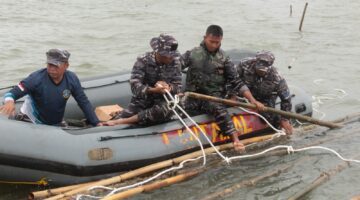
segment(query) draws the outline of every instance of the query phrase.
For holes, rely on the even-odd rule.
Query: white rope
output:
[[[305,151],[315,149],[320,149],[328,151],[334,154],[343,161],[350,162],[360,163],[360,160],[352,159],[345,158],[336,151],[327,147],[319,146],[313,146],[297,149],[295,149],[291,146],[285,145],[280,145],[270,148],[258,153],[249,155],[244,155],[231,157],[230,160],[248,158],[253,157],[265,154],[270,151],[272,151],[278,149],[287,149],[288,154],[292,154],[290,153]]]
[[[174,99],[171,94],[167,91],[168,95],[173,99],[173,101],[169,101],[165,94],[164,96],[163,94],[164,99],[166,100],[168,104],[168,108],[170,108],[180,121],[186,128],[191,135],[197,140],[201,149],[203,156],[203,165],[206,165],[206,153],[205,153],[203,145],[201,141],[190,128],[176,111],[175,109],[176,107],[181,108],[178,104],[179,103],[179,99],[176,94]],[[171,106],[171,103],[173,103],[173,106]]]
[[[332,94],[334,93],[327,93],[320,95],[312,96],[312,99],[316,102],[313,102],[313,110],[321,115],[320,119],[322,119],[326,117],[326,114],[323,112],[315,108],[315,107],[319,108],[321,104],[324,104],[323,100],[327,100],[342,99],[347,96],[348,96],[348,94],[345,90],[337,88],[333,89],[332,87],[331,90],[333,90],[337,92],[338,93]],[[326,82],[325,84],[321,83],[327,80],[321,79],[317,79],[312,82],[316,85],[321,85],[321,84],[326,86]]]
[[[175,106],[189,119],[192,123],[193,124],[197,127],[208,142],[218,155],[228,163],[230,162],[228,158],[229,157],[224,156],[215,146],[208,137],[207,135],[201,128],[181,106],[177,105]],[[171,94],[170,92],[166,90],[167,95],[174,101],[175,101],[175,99]],[[188,131],[191,131],[192,135],[195,135],[191,130],[186,123],[183,123],[185,127],[186,127]],[[176,113],[176,114],[179,119],[181,119],[180,121],[182,121],[182,119],[181,118],[176,112],[174,108],[173,112]],[[168,101],[166,96],[164,96],[167,101]],[[177,96],[176,94],[175,96]]]

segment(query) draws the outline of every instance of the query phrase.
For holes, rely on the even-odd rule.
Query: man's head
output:
[[[65,72],[69,65],[68,59],[69,61],[70,54],[67,50],[55,49],[50,49],[50,50],[46,52],[47,60],[47,71],[50,77],[55,81],[60,79],[61,80]]]
[[[223,35],[223,31],[221,27],[217,25],[210,25],[207,29],[204,38],[204,42],[208,51],[210,52],[214,52],[218,50],[220,48]]]
[[[261,51],[257,53],[255,57],[256,57],[256,63],[255,67],[256,73],[260,76],[265,76],[268,71],[274,62],[275,58],[273,54],[269,51]]]
[[[150,45],[156,54],[157,61],[161,63],[162,64],[169,64],[173,61],[175,57],[179,56],[179,52],[177,50],[178,46],[178,42],[177,41],[173,36],[166,34],[160,34],[160,36],[159,37],[155,37],[150,40]]]

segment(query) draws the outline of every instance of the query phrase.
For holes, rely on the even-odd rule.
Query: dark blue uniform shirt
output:
[[[73,96],[84,113],[90,124],[96,126],[99,122],[92,106],[84,92],[77,76],[72,71],[65,71],[63,80],[59,84],[55,84],[49,76],[46,68],[34,72],[19,83],[19,85],[8,92],[4,97],[12,97],[15,101],[25,95],[29,95],[33,104],[32,106],[34,110],[34,116],[42,123],[50,125],[55,125],[62,122],[67,101],[71,95]]]

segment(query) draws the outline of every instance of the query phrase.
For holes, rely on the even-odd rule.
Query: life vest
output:
[[[219,94],[223,94],[225,90],[225,86],[226,82],[224,75],[225,62],[227,57],[224,51],[220,49],[215,53],[210,53],[202,46],[199,47],[195,47],[191,52],[190,57],[189,68],[187,72],[186,83],[186,90],[188,91],[197,92],[205,94],[212,94],[216,93]]]

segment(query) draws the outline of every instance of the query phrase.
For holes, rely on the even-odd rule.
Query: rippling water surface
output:
[[[275,64],[290,84],[299,86],[313,96],[314,116],[328,120],[335,119],[360,110],[360,57],[360,27],[360,1],[317,0],[309,2],[302,33],[298,28],[305,1],[268,0],[218,1],[203,0],[199,1],[131,0],[106,0],[102,1],[88,0],[57,1],[52,0],[0,0],[0,88],[13,85],[31,72],[44,66],[46,50],[50,48],[63,48],[71,51],[70,70],[74,71],[81,77],[86,77],[122,71],[129,71],[138,55],[150,50],[149,39],[163,32],[173,34],[179,41],[181,53],[201,43],[206,27],[210,24],[220,24],[224,30],[224,38],[222,47],[226,50],[233,49],[272,50],[277,58]],[[337,165],[340,161],[333,156],[319,152],[309,152],[288,156],[270,157],[253,161],[235,162],[231,166],[219,165],[192,180],[148,194],[135,197],[141,199],[199,199],[218,189],[223,189],[243,180],[248,179],[285,163],[295,162],[304,157],[310,157],[280,175],[261,182],[255,186],[237,190],[226,199],[284,199],[304,187],[324,171]],[[348,199],[360,193],[360,181],[356,177],[360,172],[360,165],[353,165],[311,193],[304,199]],[[349,157],[358,153],[359,133],[356,128],[358,122],[346,126],[344,129],[331,131],[315,130],[308,136],[293,136],[294,142],[305,143],[327,137],[342,134],[347,137],[323,144],[336,150]],[[1,186],[0,199],[24,199],[24,195],[30,188],[20,186]],[[290,17],[290,4],[294,10]]]

